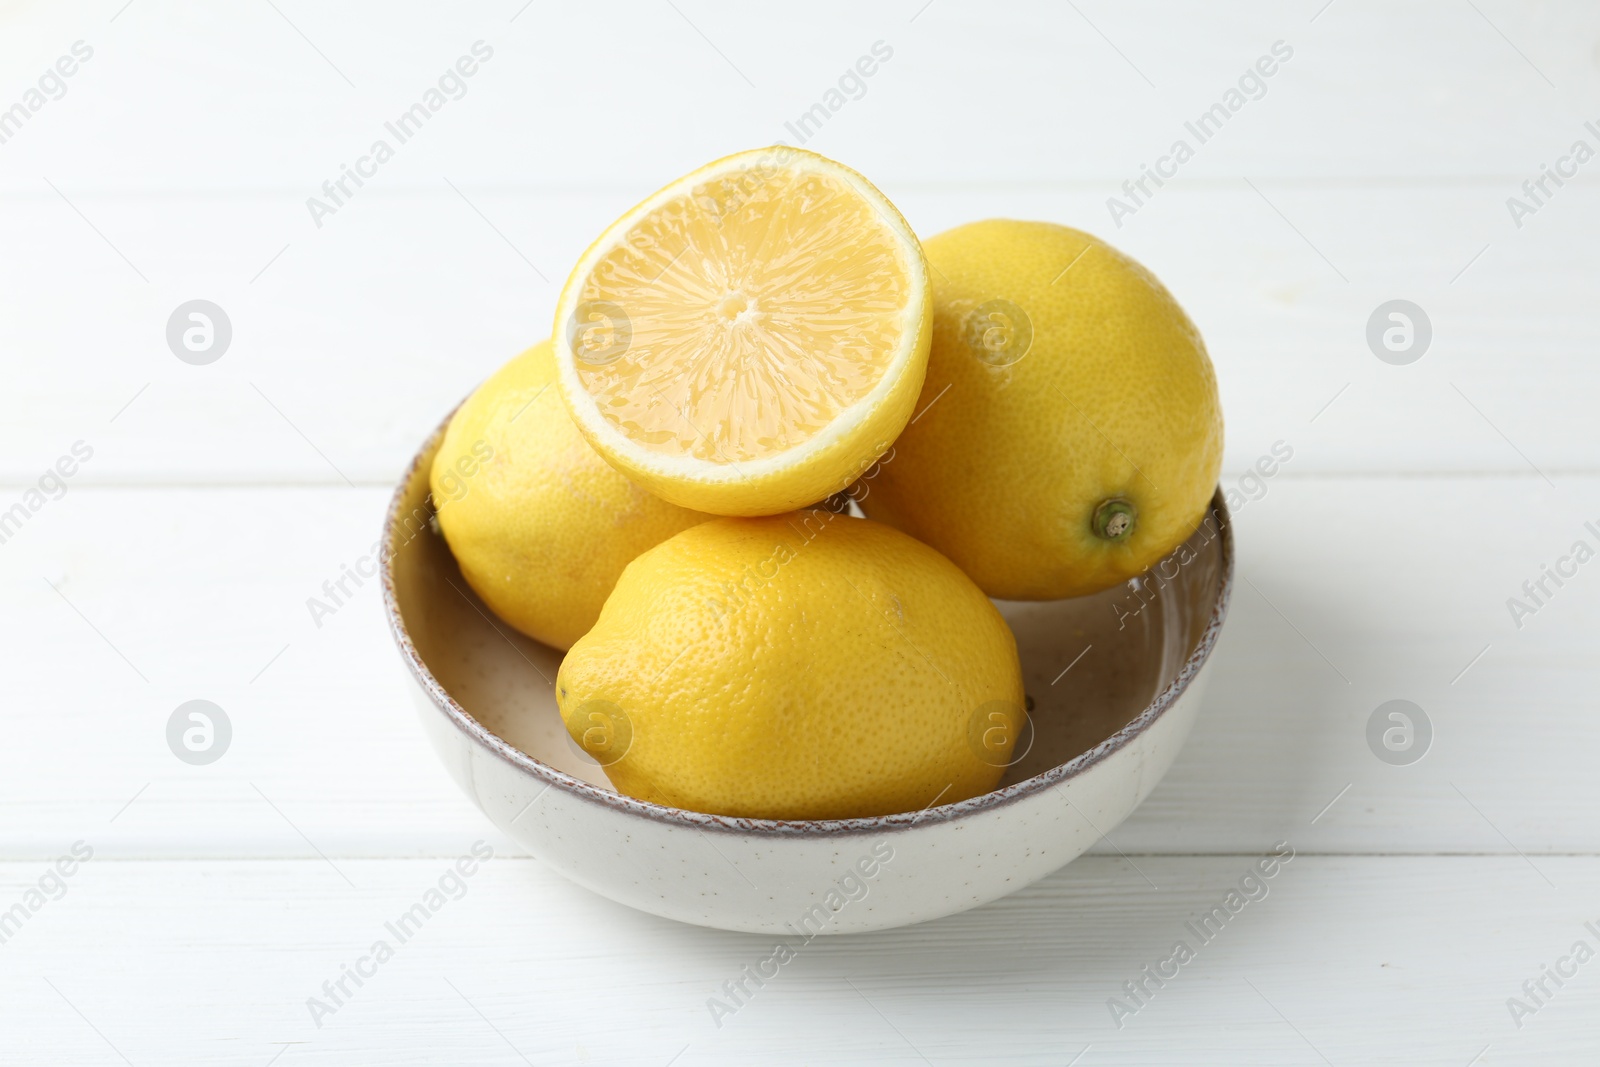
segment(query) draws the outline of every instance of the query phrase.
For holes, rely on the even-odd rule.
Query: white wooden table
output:
[[[0,515],[14,515],[0,549],[0,924],[0,1060],[6,1063],[447,1064],[1593,1064],[1600,1041],[1600,962],[1567,959],[1578,941],[1600,950],[1599,562],[1575,565],[1518,619],[1507,604],[1582,541],[1600,550],[1598,162],[1561,164],[1577,139],[1599,149],[1600,9],[1579,0],[1176,4],[812,3],[778,14],[731,2],[664,0],[592,11],[542,0],[439,5],[12,0],[1,11],[0,121]],[[593,233],[641,195],[712,157],[780,138],[809,111],[808,144],[869,174],[924,233],[996,214],[1057,220],[1098,232],[1144,261],[1176,292],[1207,336],[1226,402],[1230,488],[1279,441],[1294,454],[1237,514],[1241,579],[1202,719],[1176,767],[1143,808],[1088,856],[1004,902],[918,928],[815,943],[736,1017],[715,1026],[705,1002],[770,945],[634,914],[566,883],[493,832],[424,748],[370,581],[317,626],[306,603],[371,549],[390,484],[440,415],[501,361],[545,334],[558,283]],[[1248,909],[1118,1027],[1108,1003],[1278,841],[1296,857]],[[324,1016],[307,1008],[480,838],[495,854],[433,922]],[[225,709],[233,739],[215,763],[189,766],[167,747],[168,718],[193,698]],[[1414,701],[1432,725],[1425,759],[1395,766],[1368,747],[1368,718],[1389,699]],[[205,366],[176,359],[165,333],[175,307],[201,298],[225,309],[232,342]],[[1423,308],[1433,337],[1422,359],[1396,366],[1368,348],[1368,317],[1395,298]],[[478,40],[493,52],[383,164],[358,161]],[[1280,41],[1293,52],[1203,145],[1186,129]],[[1182,137],[1195,153],[1117,225],[1106,203]],[[358,163],[371,175],[315,221],[306,201]],[[878,41],[892,51],[854,97],[827,94]],[[1526,199],[1546,164],[1578,175]]]

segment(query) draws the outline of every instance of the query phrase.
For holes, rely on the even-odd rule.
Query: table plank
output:
[[[633,193],[473,193],[499,234],[442,184],[431,194],[372,196],[320,233],[305,225],[292,198],[228,196],[193,198],[80,195],[75,202],[151,280],[147,284],[68,207],[50,194],[0,198],[0,233],[15,252],[0,263],[0,360],[9,382],[0,429],[0,481],[26,485],[80,439],[96,452],[79,477],[98,484],[391,484],[430,429],[480,380],[522,347],[546,336],[559,282],[593,235],[661,177],[642,177]],[[1099,192],[1080,189],[909,190],[897,199],[923,234],[990,215],[1055,219],[1102,233],[1149,265],[1181,299],[1204,333],[1217,368],[1227,422],[1227,464],[1246,468],[1281,440],[1294,447],[1296,471],[1358,473],[1600,470],[1600,437],[1588,431],[1593,397],[1600,394],[1600,318],[1593,313],[1593,235],[1600,227],[1600,187],[1576,186],[1519,233],[1505,217],[1500,185],[1300,188],[1258,183],[1271,205],[1237,179],[1227,185],[1173,188],[1119,232],[1106,222]],[[1419,303],[1431,320],[1433,341],[1420,363],[1384,364],[1366,347],[1366,322],[1381,303],[1398,297]],[[166,323],[178,304],[198,297],[219,303],[232,322],[233,343],[215,364],[181,363],[166,346]]]
[[[732,0],[527,11],[521,0],[446,8],[414,2],[389,6],[379,20],[367,8],[290,3],[210,10],[144,0],[124,13],[119,4],[14,5],[0,47],[8,103],[80,38],[96,51],[6,147],[0,189],[35,188],[43,173],[67,188],[180,190],[284,188],[298,204],[357,157],[479,39],[494,51],[378,173],[373,185],[433,183],[442,171],[461,183],[630,188],[632,169],[681,173],[732,150],[785,138],[850,160],[887,181],[1092,180],[1108,194],[1158,156],[1281,40],[1293,52],[1209,142],[1183,170],[1184,178],[1513,175],[1512,188],[1579,135],[1600,87],[1591,52],[1600,12],[1576,0],[1529,8],[1501,0],[1466,5],[1440,0],[1393,5],[1241,2],[1200,10],[1178,2],[1052,4],[1042,0],[975,5],[917,0],[869,6],[834,0],[754,18]],[[827,100],[842,76],[879,42],[892,54],[845,99]],[[820,129],[790,127],[819,102],[832,109]]]
[[[19,1062],[199,1062],[279,1067],[356,1062],[485,1064],[570,1062],[616,1064],[994,1063],[1012,1065],[1253,1065],[1382,1063],[1485,1064],[1592,1062],[1593,960],[1516,1027],[1506,1002],[1583,939],[1593,950],[1600,857],[1543,858],[1553,889],[1516,857],[1322,857],[1300,853],[1206,944],[1184,923],[1220,903],[1272,841],[1240,857],[1088,857],[1034,886],[983,909],[898,931],[797,944],[795,958],[717,1027],[706,1004],[745,966],[772,953],[772,938],[703,930],[632,912],[571,885],[532,860],[492,858],[404,944],[384,927],[436,885],[449,859],[341,861],[352,887],[320,860],[141,863],[93,858],[3,946],[0,991],[8,1007],[4,1049]],[[1183,938],[1195,956],[1117,1028],[1108,1001]],[[306,1002],[358,961],[382,938],[394,953],[317,1025]],[[43,874],[40,863],[0,864],[0,901],[10,904]]]
[[[14,698],[0,707],[1,857],[36,857],[92,827],[106,827],[105,853],[126,856],[309,856],[305,838],[332,856],[437,855],[484,825],[427,750],[371,582],[318,628],[305,602],[373,546],[387,494],[380,489],[113,489],[79,486],[43,510],[0,550],[0,636]],[[1234,851],[1305,825],[1338,794],[1341,799],[1296,840],[1308,852],[1600,852],[1596,781],[1587,763],[1600,737],[1592,700],[1600,675],[1590,641],[1600,609],[1600,579],[1586,566],[1518,630],[1505,603],[1580,538],[1597,543],[1584,521],[1600,522],[1600,477],[1561,475],[1554,491],[1536,477],[1346,478],[1297,476],[1290,465],[1236,515],[1240,578],[1199,726],[1165,782],[1111,840],[1121,849],[1173,853]],[[215,765],[190,768],[166,749],[165,723],[178,704],[198,697],[219,703],[234,721],[234,747]],[[1421,763],[1396,767],[1379,761],[1364,740],[1369,716],[1389,699],[1414,700],[1433,722],[1433,746]]]

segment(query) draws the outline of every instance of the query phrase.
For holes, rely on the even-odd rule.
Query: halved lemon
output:
[[[680,506],[723,515],[766,515],[792,510],[846,488],[887,450],[911,417],[925,375],[931,335],[931,291],[920,243],[895,207],[859,174],[813,152],[778,145],[729,156],[671,183],[622,216],[579,258],[557,305],[554,334],[559,389],[578,427],[600,455],[647,490]]]

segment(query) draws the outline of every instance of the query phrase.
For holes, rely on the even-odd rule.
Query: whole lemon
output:
[[[469,585],[496,614],[521,632],[558,649],[566,649],[592,626],[623,568],[642,551],[709,517],[658,499],[634,485],[594,453],[571,420],[554,386],[555,368],[548,340],[511,359],[470,396],[453,415],[431,467],[430,485],[440,527]]]
[[[819,508],[780,516],[720,519],[693,527],[639,556],[625,570],[594,628],[571,648],[557,675],[557,699],[569,733],[604,766],[613,784],[626,795],[701,812],[771,819],[843,818],[913,811],[974,796],[996,787],[1022,724],[1024,695],[1015,640],[997,609],[959,569],[936,551],[889,527]]]
[[[1091,235],[1055,224],[992,219],[955,228],[924,242],[934,272],[935,324],[929,368],[915,418],[872,478],[854,489],[863,511],[932,545],[964,569],[991,596],[1012,599],[1052,599],[1090,594],[1141,574],[1184,541],[1203,519],[1221,468],[1223,427],[1214,369],[1195,326],[1160,282],[1138,263]]]

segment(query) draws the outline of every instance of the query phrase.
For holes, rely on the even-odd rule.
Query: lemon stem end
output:
[[[1137,510],[1132,503],[1122,498],[1109,498],[1098,504],[1092,516],[1091,526],[1096,536],[1106,541],[1119,542],[1126,540],[1131,534],[1136,524]]]

